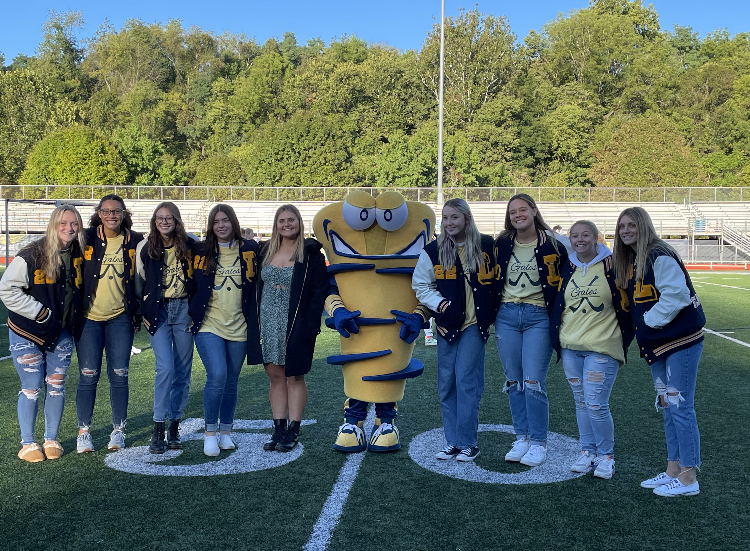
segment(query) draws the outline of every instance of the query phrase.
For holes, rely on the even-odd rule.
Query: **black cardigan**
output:
[[[320,332],[321,316],[328,293],[329,283],[325,258],[321,250],[322,245],[316,239],[306,238],[304,246],[304,258],[302,262],[295,262],[292,279],[286,336],[286,357],[285,372],[286,376],[303,375],[310,371],[313,357],[316,338]],[[263,322],[260,317],[260,305],[263,284],[262,279],[258,276],[258,283],[256,287],[256,303],[259,325]],[[259,276],[262,269],[263,260],[269,244],[265,242],[261,245],[258,262]],[[260,338],[248,344],[262,358],[262,347]]]

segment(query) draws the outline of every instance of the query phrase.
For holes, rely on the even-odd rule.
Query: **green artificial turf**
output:
[[[458,480],[423,469],[408,454],[408,443],[417,435],[441,426],[436,377],[436,347],[426,347],[420,337],[414,355],[426,363],[425,375],[409,381],[397,420],[404,448],[395,454],[366,453],[327,549],[335,550],[604,549],[741,549],[747,547],[750,505],[747,495],[749,461],[742,451],[750,409],[750,348],[707,334],[699,372],[696,406],[702,440],[701,495],[692,498],[664,499],[637,485],[666,467],[666,451],[660,414],[653,409],[654,393],[648,368],[632,347],[629,364],[620,370],[610,401],[615,423],[617,472],[611,481],[594,479],[592,475],[557,483],[525,485],[487,484]],[[250,473],[188,478],[127,474],[104,465],[111,422],[106,375],[100,380],[93,429],[95,453],[75,454],[77,364],[74,358],[67,384],[66,410],[59,437],[67,453],[59,460],[29,465],[16,459],[20,438],[16,414],[18,378],[11,360],[0,361],[0,549],[247,549],[290,550],[304,547],[348,456],[330,450],[343,415],[341,368],[325,364],[326,355],[338,353],[339,335],[325,328],[319,337],[313,369],[307,379],[311,397],[304,417],[317,423],[302,428],[303,455],[285,466]],[[728,336],[750,343],[750,274],[693,273],[711,330],[732,331]],[[135,338],[143,352],[131,360],[127,446],[147,446],[152,428],[153,356],[144,331]],[[501,391],[504,380],[493,338],[487,347],[486,384],[480,412],[480,423],[510,424],[507,397]],[[267,377],[259,366],[247,366],[241,375],[236,419],[270,419]],[[550,431],[577,438],[572,395],[559,363],[549,371]],[[502,461],[514,438],[508,433],[480,432],[478,466],[507,474],[525,471],[526,467]],[[186,417],[202,417],[202,390],[206,374],[196,353]],[[213,460],[203,456],[201,441],[190,441],[172,465],[202,464]],[[41,412],[36,433],[41,442],[43,427]]]

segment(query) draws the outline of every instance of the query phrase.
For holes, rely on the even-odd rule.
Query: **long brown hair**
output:
[[[637,281],[642,280],[648,268],[647,262],[648,254],[654,249],[660,249],[676,256],[674,249],[664,241],[659,238],[652,221],[646,210],[641,207],[630,207],[623,210],[618,217],[614,238],[613,253],[613,261],[616,283],[620,288],[627,289],[628,285],[636,259],[642,259],[638,263],[635,275]],[[635,250],[630,246],[623,243],[619,233],[620,222],[623,216],[628,216],[636,225],[638,232]]]
[[[123,211],[121,222],[121,228],[129,229],[132,228],[132,220],[130,211],[126,207],[123,199],[119,196],[115,194],[109,194],[102,197],[93,214],[90,218],[89,223],[89,227],[96,227],[102,225],[102,221],[99,215],[99,209],[101,209],[104,201],[111,200],[119,202]]]
[[[559,252],[558,244],[555,233],[549,225],[545,222],[537,205],[533,198],[529,195],[524,193],[519,193],[510,198],[507,204],[506,209],[504,225],[504,230],[501,231],[497,238],[507,239],[514,236],[517,232],[512,224],[510,214],[510,205],[515,199],[520,199],[527,203],[529,207],[535,210],[534,225],[537,230],[546,231],[549,235],[552,244],[555,250]]]
[[[304,259],[304,224],[300,212],[297,207],[291,204],[280,205],[275,214],[271,238],[266,244],[263,260],[263,266],[268,266],[277,252],[279,251],[282,241],[282,237],[278,231],[277,224],[279,218],[282,213],[286,211],[290,212],[297,217],[299,224],[299,230],[295,242],[295,251],[293,256],[290,260],[301,263]]]
[[[31,254],[35,262],[48,278],[56,280],[59,276],[62,263],[60,256],[61,247],[57,231],[59,225],[65,212],[74,212],[78,225],[78,231],[75,240],[77,240],[82,251],[85,247],[86,243],[84,227],[80,213],[74,206],[68,205],[61,205],[53,210],[50,217],[44,237],[26,246],[23,250],[28,250]]]
[[[208,275],[213,274],[216,268],[214,254],[218,249],[218,239],[213,230],[213,227],[216,216],[219,212],[225,213],[229,219],[233,229],[232,240],[242,241],[241,227],[235,212],[230,205],[219,203],[212,208],[208,217],[205,244],[205,257],[204,273]]]
[[[187,236],[180,212],[177,206],[172,202],[162,202],[155,208],[150,221],[150,231],[147,241],[147,249],[148,255],[151,259],[160,260],[163,254],[164,246],[161,234],[156,225],[156,214],[160,209],[165,208],[169,210],[171,215],[174,219],[175,227],[169,236],[171,237],[177,260],[182,260],[187,258]]]

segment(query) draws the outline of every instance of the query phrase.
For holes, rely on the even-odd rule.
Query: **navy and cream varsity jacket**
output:
[[[137,265],[136,284],[137,294],[142,297],[141,308],[144,326],[151,335],[156,334],[160,307],[163,302],[164,260],[165,252],[163,251],[161,259],[154,259],[148,255],[148,243],[145,239],[137,246],[136,267]],[[188,249],[188,256],[180,261],[187,294],[186,298],[190,299],[195,293],[195,282],[193,277],[192,252],[195,242],[192,238],[187,237],[186,245]]]
[[[550,238],[545,231],[537,229],[538,240],[534,251],[540,276],[542,280],[542,290],[547,311],[551,315],[562,280],[560,273],[560,267],[568,263],[568,254],[562,243],[558,244],[558,250],[555,249]],[[499,272],[495,287],[496,301],[499,306],[502,301],[502,295],[509,263],[513,249],[516,233],[506,238],[498,237],[495,241],[495,248],[498,268]]]
[[[465,278],[467,277],[472,289],[478,329],[485,342],[489,336],[489,326],[494,322],[496,310],[494,296],[494,287],[497,271],[492,236],[481,235],[481,248],[483,260],[479,270],[473,273],[465,272],[457,254],[456,265],[448,270],[440,264],[437,241],[433,241],[426,246],[420,254],[412,279],[412,286],[420,303],[428,307],[435,320],[437,332],[450,343],[458,337],[466,316]]]
[[[638,258],[631,270],[628,288],[628,294],[635,335],[641,356],[650,364],[673,353],[690,347],[702,341],[705,322],[705,315],[684,264],[673,251],[655,247],[648,254],[643,280],[636,282],[635,275]]]
[[[83,308],[85,312],[93,303],[93,298],[97,288],[103,258],[106,252],[107,242],[103,227],[99,225],[86,230],[86,238],[87,244],[84,251],[83,278]],[[143,235],[135,231],[123,228],[124,235],[123,246],[125,299],[125,312],[131,320],[133,327],[137,330],[140,325],[140,305],[135,292],[135,257],[137,245],[143,239]],[[76,338],[81,337],[77,333]]]
[[[0,297],[8,310],[8,328],[19,336],[35,343],[41,348],[52,351],[65,325],[64,310],[66,283],[72,286],[73,296],[71,306],[69,330],[77,326],[82,314],[82,290],[83,276],[82,268],[83,258],[78,242],[74,240],[70,249],[70,273],[66,273],[64,263],[60,268],[60,276],[56,279],[49,278],[36,263],[30,249],[25,249],[19,252],[5,272],[0,283]]]
[[[634,337],[633,329],[627,292],[616,285],[615,277],[611,255],[601,260],[606,278],[610,291],[617,321],[622,334],[623,347],[626,359],[628,348]],[[565,300],[564,291],[576,270],[576,265],[570,261],[563,265],[561,270],[562,284],[556,298],[553,310],[550,317],[550,334],[552,347],[557,353],[557,361],[560,360],[561,347],[559,340],[559,334]]]
[[[260,341],[259,324],[251,318],[257,315],[255,286],[257,282],[258,274],[257,265],[258,243],[253,240],[240,240],[239,252],[241,271],[242,295],[242,309],[247,325],[247,363],[253,365],[263,363],[262,353],[254,346],[249,345]],[[191,329],[194,335],[198,333],[202,324],[214,286],[214,273],[206,274],[204,270],[206,256],[211,253],[214,257],[214,263],[218,264],[218,248],[212,251],[206,250],[206,241],[195,243],[193,250],[193,275],[196,291],[189,304],[189,314],[193,322]]]

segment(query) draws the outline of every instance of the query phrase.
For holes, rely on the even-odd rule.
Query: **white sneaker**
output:
[[[611,479],[615,472],[615,462],[611,455],[607,455],[605,456],[599,456],[593,461],[596,466],[593,476],[604,479]]]
[[[78,435],[77,438],[77,453],[84,453],[93,452],[94,450],[92,438],[89,432],[85,432]]]
[[[675,497],[690,496],[699,494],[699,485],[697,481],[689,485],[684,485],[677,477],[670,482],[661,486],[654,488],[653,493],[663,497]]]
[[[120,450],[125,449],[125,435],[123,430],[119,429],[114,429],[111,434],[109,443],[108,444],[108,449],[113,450]]]
[[[539,445],[531,445],[529,449],[525,455],[521,458],[520,463],[527,466],[535,467],[541,465],[546,459],[546,447]]]
[[[219,437],[218,443],[220,450],[235,450],[236,446],[229,434],[225,434],[221,433]]]
[[[437,339],[433,336],[425,336],[425,345],[428,346],[436,346],[437,344]]]
[[[668,484],[677,479],[671,477],[666,474],[666,472],[662,472],[655,476],[640,483],[640,487],[652,489],[664,485]]]
[[[595,457],[589,450],[583,450],[579,458],[571,465],[570,469],[572,472],[583,473],[588,473],[592,468],[593,462],[594,464]]]
[[[517,439],[513,444],[512,448],[505,456],[505,461],[510,462],[519,462],[524,456],[528,452],[530,445],[529,441],[525,439]]]
[[[204,435],[204,454],[208,456],[213,457],[220,455],[220,450],[217,435]]]

